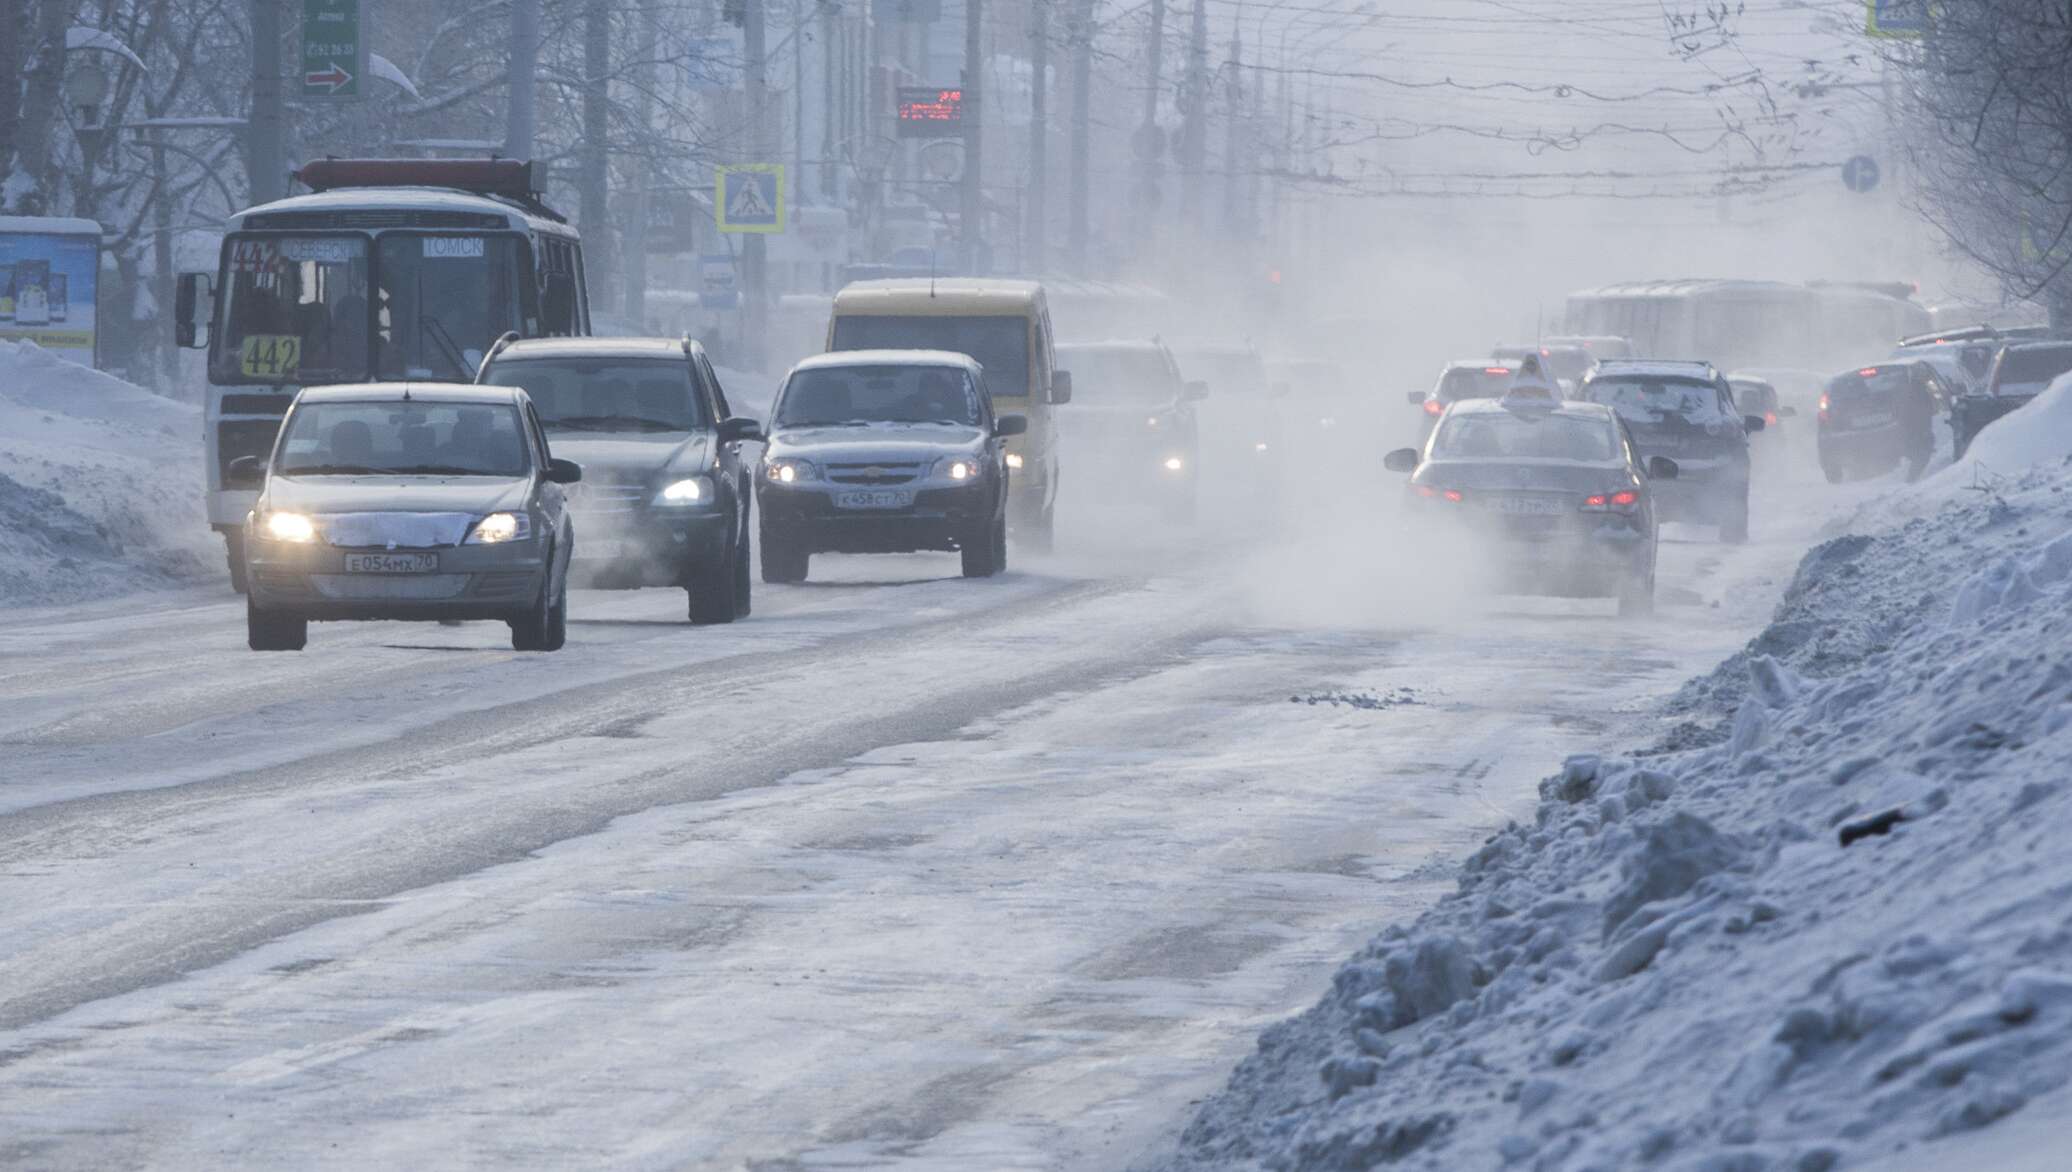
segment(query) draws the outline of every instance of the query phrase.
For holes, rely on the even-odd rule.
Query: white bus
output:
[[[208,389],[205,407],[207,508],[210,526],[226,538],[233,584],[242,591],[241,527],[259,486],[228,481],[225,471],[239,455],[268,455],[288,404],[302,386],[385,380],[471,381],[490,344],[509,331],[523,337],[588,335],[590,321],[579,234],[538,199],[530,164],[506,160],[328,160],[307,164],[296,176],[312,192],[257,206],[229,218],[217,272],[181,275],[175,325],[181,346],[208,349]]]
[[[1639,281],[1573,293],[1567,299],[1564,333],[1628,337],[1639,356],[1710,361],[1722,370],[1750,367],[1802,367],[1834,369],[1883,355],[1901,337],[1927,330],[1930,320],[1928,310],[1911,300],[1909,286],[1838,283],[1795,284],[1747,280]]]

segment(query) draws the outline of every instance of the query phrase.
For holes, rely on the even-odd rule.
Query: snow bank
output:
[[[1545,782],[1535,824],[1506,828],[1466,862],[1457,892],[1409,927],[1388,929],[1337,972],[1332,991],[1306,1014],[1268,1030],[1224,1091],[1203,1106],[1161,1168],[1663,1169],[1722,1172],[1873,1166],[1886,1157],[1941,1168],[1993,1128],[1997,1168],[2059,1167],[2061,1127],[2034,1126],[2072,1086],[2072,648],[2072,469],[2037,470],[1996,497],[1964,494],[1936,514],[1810,552],[1772,626],[1685,702],[1722,717],[1702,746],[1640,756],[1576,756]]]
[[[2022,471],[2036,465],[2062,463],[2072,456],[2072,374],[2058,376],[2041,394],[2017,410],[1987,425],[1973,440],[1964,457],[1931,479],[1940,487],[1957,488],[1976,482],[1975,464],[1991,474],[2005,475]]]
[[[202,502],[202,444],[200,410],[51,355],[29,342],[0,342],[0,604],[15,606],[67,602],[153,587],[220,573],[220,542],[208,529]]]

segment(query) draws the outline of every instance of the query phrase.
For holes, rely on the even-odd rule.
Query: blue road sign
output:
[[[1842,177],[1845,184],[1850,190],[1859,193],[1868,193],[1877,187],[1881,178],[1880,168],[1874,159],[1869,156],[1861,155],[1852,158],[1846,162],[1842,169]]]
[[[1866,32],[1871,36],[1876,37],[1919,39],[1925,36],[1928,30],[1931,0],[1867,0]]]

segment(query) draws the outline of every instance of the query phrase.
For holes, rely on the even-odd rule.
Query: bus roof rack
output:
[[[503,199],[558,222],[564,218],[542,203],[530,161],[496,158],[474,159],[352,159],[328,158],[306,162],[295,174],[295,178],[315,192],[357,188],[396,187],[438,187]]]

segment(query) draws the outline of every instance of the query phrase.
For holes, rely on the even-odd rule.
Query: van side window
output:
[[[547,236],[541,240],[542,269],[541,280],[542,334],[549,337],[574,335],[578,333],[581,294],[574,249],[567,241]]]

